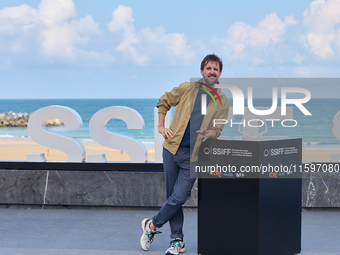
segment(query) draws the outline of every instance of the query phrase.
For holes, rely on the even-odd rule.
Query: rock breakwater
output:
[[[27,124],[30,116],[31,115],[27,113],[5,112],[4,113],[0,113],[0,127],[27,127]],[[61,121],[62,120],[57,119],[50,118],[50,119],[45,120],[46,126],[60,126],[65,124]]]

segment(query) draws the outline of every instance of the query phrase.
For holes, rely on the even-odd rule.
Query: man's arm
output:
[[[170,139],[174,134],[172,130],[164,127],[165,120],[165,116],[172,106],[176,106],[179,102],[184,92],[188,89],[189,83],[182,83],[177,87],[173,88],[170,92],[165,92],[165,93],[159,100],[157,104],[158,112],[158,132],[166,139]]]
[[[158,131],[165,139],[169,139],[174,135],[173,131],[169,129],[164,127],[165,119],[166,114],[162,113],[158,113]]]
[[[168,110],[169,111],[172,106],[176,106],[179,102],[185,90],[188,88],[189,84],[190,83],[182,83],[177,87],[173,88],[170,92],[165,92],[164,95],[162,95],[157,104],[158,112],[161,113],[166,114]]]

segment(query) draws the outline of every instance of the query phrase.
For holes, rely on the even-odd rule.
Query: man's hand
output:
[[[158,127],[158,131],[164,138],[165,139],[169,139],[174,135],[173,131],[167,128],[163,127]]]
[[[202,135],[204,139],[203,138],[203,142],[208,139],[210,139],[214,137],[214,136],[213,132],[210,131],[205,128],[206,129],[200,130],[195,131],[197,132],[197,133]]]
[[[174,135],[173,131],[169,129],[164,127],[165,119],[165,114],[161,113],[159,113],[158,116],[159,116],[158,121],[158,131],[164,138],[165,139],[169,139]]]

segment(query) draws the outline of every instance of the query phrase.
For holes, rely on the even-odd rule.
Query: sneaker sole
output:
[[[144,219],[141,224],[141,226],[143,233],[141,237],[140,242],[141,246],[144,251],[148,251],[150,249],[147,249],[147,248],[143,246],[143,244],[142,240],[145,235],[146,235],[145,226],[147,224],[145,224],[148,219]]]
[[[179,255],[177,254],[185,252],[185,247],[184,247],[178,251],[180,252],[178,253],[174,253],[170,255]],[[167,255],[167,253],[164,254]]]

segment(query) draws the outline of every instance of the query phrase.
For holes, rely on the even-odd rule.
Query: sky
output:
[[[340,0],[318,0],[314,1],[298,0],[274,1],[270,0],[208,1],[179,0],[167,1],[125,1],[103,0],[99,1],[81,0],[0,0],[0,86],[2,99],[41,98],[159,98],[162,94],[183,82],[200,76],[200,63],[206,54],[215,53],[223,60],[222,78],[280,78],[284,77],[299,78],[330,78],[339,77],[340,29]],[[311,96],[339,96],[340,94],[325,89],[321,94]]]

